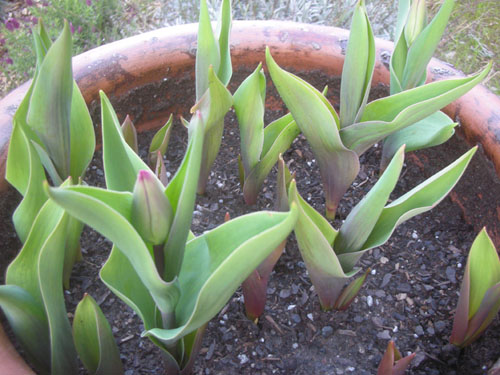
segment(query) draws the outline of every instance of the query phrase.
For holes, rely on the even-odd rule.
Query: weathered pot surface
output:
[[[73,60],[74,75],[86,101],[92,107],[97,105],[99,89],[105,91],[114,102],[121,103],[134,117],[134,122],[142,131],[160,126],[168,114],[182,112],[176,105],[176,97],[182,96],[183,92],[168,92],[160,90],[167,81],[180,78],[194,80],[197,24],[191,24],[157,30],[103,46],[77,56]],[[269,46],[277,62],[286,69],[292,69],[296,72],[318,70],[330,76],[340,76],[344,58],[343,52],[348,38],[348,30],[322,26],[276,21],[236,21],[233,25],[231,40],[231,53],[234,68],[254,69],[258,63],[264,60],[265,46]],[[477,194],[456,192],[450,196],[462,209],[465,219],[477,230],[486,224],[496,244],[500,248],[500,200],[498,175],[500,175],[500,99],[482,86],[478,86],[443,110],[460,124],[459,135],[470,145],[481,144],[484,155],[479,156],[487,169],[482,173],[488,173],[492,181],[491,197],[487,197],[485,191]],[[0,101],[0,192],[5,191],[8,185],[4,179],[8,142],[12,126],[12,116],[29,86],[28,82],[12,92]],[[393,46],[390,42],[376,39],[377,59],[372,85],[389,83],[388,63]],[[464,76],[444,62],[433,59],[429,66],[429,81]],[[2,338],[3,331],[0,325],[0,374],[32,374],[17,354],[21,366],[19,372],[13,372],[5,359],[12,350]],[[490,201],[490,209],[478,212],[475,208],[474,199]],[[141,99],[145,95],[151,100],[147,102]],[[413,160],[424,165],[425,160]]]

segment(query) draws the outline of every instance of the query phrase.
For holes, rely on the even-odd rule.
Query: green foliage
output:
[[[241,146],[241,174],[240,179],[243,186],[243,191],[245,202],[250,205],[256,203],[258,192],[269,173],[278,160],[279,155],[287,150],[300,131],[290,114],[284,115],[264,128],[265,96],[266,81],[260,63],[256,70],[244,80],[234,95],[234,106],[240,128]]]
[[[470,344],[477,339],[492,322],[495,318],[500,310],[500,259],[495,248],[493,243],[487,233],[485,227],[476,238],[472,245],[470,250],[460,291],[460,296],[455,314],[450,342],[460,347],[464,347]]]
[[[5,39],[4,48],[8,58],[12,60],[12,64],[0,64],[0,70],[8,78],[7,82],[11,89],[32,76],[35,59],[33,51],[26,47],[30,45],[32,25],[37,23],[37,19],[42,19],[47,26],[50,38],[55,38],[57,30],[61,30],[64,25],[64,20],[68,21],[72,30],[75,53],[80,53],[91,48],[122,38],[124,34],[119,26],[125,9],[122,2],[115,0],[51,0],[36,5],[27,7],[30,16],[16,19],[20,27],[9,30],[3,22],[0,26],[0,33]]]
[[[232,96],[226,88],[232,75],[229,40],[232,20],[230,0],[222,0],[216,33],[213,32],[207,7],[206,0],[200,0],[200,10],[195,72],[196,94],[196,105],[191,109],[192,113],[199,109],[205,125],[205,132],[203,146],[203,154],[198,183],[198,194],[204,194],[210,170],[218,153],[221,142],[225,115],[233,104]]]
[[[235,219],[196,238],[189,235],[201,162],[205,124],[203,114],[207,112],[202,99],[189,124],[189,143],[184,159],[172,180],[164,187],[150,169],[141,160],[126,141],[113,109],[105,95],[101,93],[104,169],[108,190],[84,186],[75,186],[48,189],[49,197],[77,219],[89,224],[114,243],[111,255],[101,271],[101,277],[105,284],[136,312],[143,319],[145,330],[143,335],[147,336],[165,352],[171,371],[180,371],[189,363],[196,340],[206,322],[218,312],[245,278],[283,241],[293,228],[298,213],[293,208],[287,213],[260,212]]]
[[[83,298],[76,308],[73,323],[73,334],[76,348],[80,358],[91,375],[119,375],[123,374],[123,367],[120,358],[119,351],[113,336],[111,328],[104,315],[95,300],[89,295],[85,294]]]
[[[391,80],[390,91],[392,95],[424,84],[427,76],[427,66],[438,45],[446,26],[455,2],[454,0],[445,1],[432,21],[428,24],[426,18],[426,0],[401,0],[399,4],[398,23],[396,30],[395,48],[390,61],[390,72]],[[406,144],[409,151],[427,148],[444,143],[454,134],[455,123],[447,115],[438,111],[428,117],[390,135],[384,140],[383,155],[381,162],[381,169],[383,170],[396,151],[401,145]]]
[[[404,161],[404,146],[396,154],[386,170],[370,191],[352,210],[338,231],[333,227],[299,195],[294,180],[289,186],[289,200],[299,206],[299,217],[294,230],[300,251],[323,308],[327,310],[336,307],[341,308],[355,295],[363,283],[354,281],[341,296],[341,291],[347,279],[356,274],[360,270],[354,266],[361,256],[370,249],[385,244],[397,226],[414,216],[432,209],[448,194],[461,177],[476,149],[472,149],[447,167],[392,202],[386,205],[390,195],[396,184]]]

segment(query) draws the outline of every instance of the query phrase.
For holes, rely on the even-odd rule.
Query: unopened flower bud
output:
[[[154,174],[146,170],[140,170],[136,183],[134,187],[132,207],[132,223],[143,239],[155,245],[163,243],[166,239],[169,231],[172,219],[172,208],[168,199],[165,195],[163,187]]]
[[[425,0],[413,0],[410,9],[408,17],[404,31],[408,47],[413,43],[421,32],[426,26],[426,4]]]

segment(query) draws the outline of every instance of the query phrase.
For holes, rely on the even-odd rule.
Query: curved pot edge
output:
[[[105,45],[76,56],[73,60],[74,75],[88,104],[97,99],[99,90],[118,95],[128,92],[132,88],[160,80],[168,76],[193,71],[195,60],[197,24],[189,24],[160,29]],[[282,21],[234,21],[231,38],[231,54],[235,68],[242,66],[253,68],[264,59],[265,45],[269,46],[276,60],[286,68],[293,67],[297,70],[319,69],[330,75],[340,75],[344,58],[343,52],[349,34],[347,30],[331,27]],[[443,110],[454,119],[460,121],[462,133],[469,144],[481,143],[486,155],[494,164],[496,171],[500,177],[500,98],[482,86],[477,86],[468,93],[448,106]],[[0,192],[8,186],[4,178],[7,150],[12,124],[12,116],[28,88],[29,83],[25,83],[0,101]],[[388,63],[393,46],[392,42],[376,39],[377,58],[372,85],[389,83]],[[428,81],[464,76],[461,72],[434,58],[428,66]]]

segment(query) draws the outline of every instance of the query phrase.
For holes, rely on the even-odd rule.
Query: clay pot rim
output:
[[[99,90],[120,95],[133,88],[160,80],[170,75],[186,74],[194,71],[197,23],[164,28],[128,38],[96,48],[72,58],[74,75],[88,104],[97,99]],[[267,44],[278,63],[286,69],[305,70],[320,70],[332,76],[340,76],[344,58],[343,51],[349,34],[348,30],[331,27],[282,21],[234,21],[231,38],[231,49],[233,66],[254,69],[260,61],[265,61],[264,52]],[[481,143],[485,153],[495,166],[496,172],[500,177],[500,98],[480,85],[444,109],[449,116],[460,121],[462,134],[469,144]],[[12,116],[29,87],[30,82],[26,82],[0,100],[0,193],[8,187],[4,177],[8,143],[12,126]],[[388,62],[393,48],[393,42],[376,39],[376,61],[373,84],[389,84]],[[8,369],[19,364],[19,373],[33,374],[6,339],[0,325],[0,355],[2,362],[0,369]],[[463,74],[446,63],[433,58],[428,69],[428,81],[464,76]]]
[[[172,76],[194,71],[196,45],[197,24],[186,24],[159,29],[105,45],[76,56],[73,60],[73,72],[88,104],[97,99],[99,89],[117,95],[123,94],[134,88]],[[281,21],[234,21],[231,37],[231,52],[234,67],[255,68],[260,61],[264,61],[265,45],[269,46],[274,57],[284,68],[293,68],[297,71],[318,69],[329,75],[340,75],[344,58],[343,51],[349,34],[348,30],[332,27]],[[481,143],[486,155],[494,164],[496,171],[500,177],[500,98],[484,87],[479,85],[443,110],[461,124],[460,131],[470,145]],[[6,188],[5,176],[5,163],[14,112],[28,88],[28,81],[0,100],[0,192]],[[373,84],[389,84],[388,63],[393,46],[392,42],[376,39],[376,61]],[[434,58],[428,66],[428,81],[464,76],[461,72]]]

